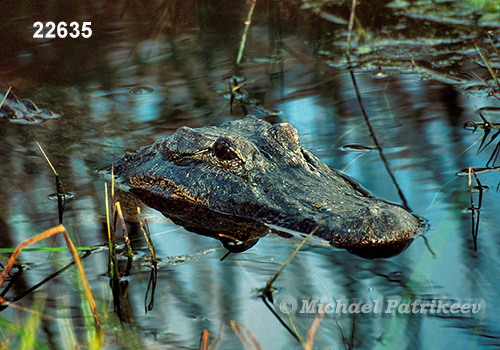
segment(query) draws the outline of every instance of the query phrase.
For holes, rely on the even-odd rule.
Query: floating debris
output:
[[[57,118],[61,115],[56,114],[49,110],[43,110],[37,107],[33,101],[26,99],[19,99],[10,89],[7,91],[3,91],[0,96],[2,103],[0,107],[0,119],[4,119],[14,123],[27,124],[37,124],[42,122],[47,119]]]
[[[473,171],[477,174],[481,174],[489,172],[495,172],[500,171],[500,166],[496,166],[492,167],[482,167],[472,168]],[[461,177],[464,176],[469,176],[469,168],[465,168],[457,172],[456,175]]]
[[[347,144],[342,146],[339,148],[343,151],[354,152],[368,152],[372,151],[376,149],[376,147],[372,146],[367,146],[356,144]]]
[[[475,96],[483,98],[483,97],[487,97],[491,95],[492,89],[491,87],[485,84],[474,84],[476,85],[471,85],[467,87],[464,89],[464,93]]]
[[[3,119],[8,119],[9,122],[19,124],[38,124],[43,122],[44,120],[43,118],[33,117],[24,117],[19,119],[13,118],[14,119],[5,118]]]

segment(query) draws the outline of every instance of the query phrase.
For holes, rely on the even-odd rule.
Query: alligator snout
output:
[[[370,204],[366,208],[344,215],[339,222],[332,221],[328,221],[329,225],[330,233],[326,238],[332,246],[345,249],[353,253],[366,257],[387,257],[395,255],[408,247],[413,240],[416,232],[420,225],[419,220],[414,216],[399,206],[380,201],[378,203]]]

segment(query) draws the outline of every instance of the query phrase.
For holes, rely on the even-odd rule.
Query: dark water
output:
[[[63,223],[77,246],[97,246],[107,241],[104,185],[108,181],[95,171],[119,159],[122,155],[174,132],[180,126],[218,125],[250,113],[272,122],[289,122],[298,129],[301,143],[332,167],[345,171],[375,195],[397,203],[403,203],[370,135],[345,58],[347,25],[348,5],[293,4],[282,2],[262,2],[255,11],[238,76],[245,76],[243,98],[230,103],[228,77],[232,76],[249,3],[213,1],[139,5],[132,3],[83,5],[67,12],[55,5],[42,8],[2,5],[8,19],[2,26],[1,85],[62,116],[35,124],[3,121],[0,125],[0,205],[0,248],[13,248],[23,240],[58,224],[56,201],[47,199],[55,190],[53,175],[35,142],[40,143],[61,176],[65,189],[75,195],[67,204]],[[478,154],[484,132],[480,127],[474,134],[463,126],[468,121],[482,122],[476,108],[492,123],[498,122],[500,103],[485,83],[495,84],[474,45],[478,45],[494,69],[499,67],[498,12],[473,9],[455,1],[410,4],[399,2],[358,5],[360,26],[356,27],[350,60],[359,92],[370,123],[409,208],[427,221],[429,229],[402,254],[389,259],[367,260],[312,240],[302,249],[275,282],[274,305],[284,321],[305,337],[316,315],[300,313],[304,301],[320,300],[330,305],[316,335],[315,348],[353,348],[466,349],[500,347],[499,311],[500,222],[497,186],[500,180],[497,171],[477,172],[481,183],[491,187],[483,192],[477,232],[473,222],[467,176],[455,175],[467,167],[485,167],[499,139]],[[132,314],[130,323],[120,324],[114,312],[107,271],[107,250],[93,253],[83,261],[105,327],[104,348],[137,348],[136,341],[146,348],[197,348],[202,330],[208,329],[213,340],[223,323],[221,349],[245,349],[228,322],[235,321],[252,333],[264,349],[302,348],[264,304],[257,293],[299,244],[270,234],[251,249],[220,261],[226,250],[215,240],[185,231],[154,211],[143,207],[160,261],[153,311],[145,312],[145,297],[150,273],[146,243],[136,223],[128,223],[136,256],[127,291]],[[69,348],[67,332],[72,331],[77,343],[86,345],[84,327],[91,318],[83,313],[74,269],[70,269],[15,303],[30,309],[38,299],[46,303],[37,338],[49,348]],[[20,259],[33,264],[4,296],[12,299],[71,261],[68,253],[25,252]],[[34,21],[68,21],[92,21],[93,36],[88,39],[32,39]],[[31,314],[11,306],[0,313],[3,344],[17,344],[17,335],[9,325],[22,325]],[[65,246],[62,238],[42,243],[48,246]],[[279,309],[292,304],[291,319]],[[402,303],[399,313],[387,308]],[[494,126],[486,142],[499,130]],[[477,206],[479,192],[472,193]],[[343,314],[342,305],[353,308]],[[473,233],[478,232],[475,250]],[[374,150],[360,152],[364,146]]]

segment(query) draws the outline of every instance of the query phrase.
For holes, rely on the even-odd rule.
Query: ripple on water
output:
[[[153,93],[154,89],[150,87],[146,86],[139,86],[137,87],[132,89],[128,92],[132,95],[145,95]]]
[[[63,194],[63,198],[64,200],[68,200],[74,198],[75,195],[71,192],[67,192]],[[49,195],[48,194],[48,199],[53,201],[58,200],[58,195],[57,193],[53,193]]]

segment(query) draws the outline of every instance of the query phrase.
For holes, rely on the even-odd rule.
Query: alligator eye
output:
[[[225,142],[217,140],[213,145],[213,151],[215,155],[219,158],[219,160],[227,161],[239,159],[238,155],[225,143]]]

